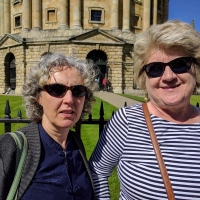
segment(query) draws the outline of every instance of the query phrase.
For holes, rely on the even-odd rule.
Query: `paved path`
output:
[[[111,92],[107,92],[99,91],[101,92],[96,92],[95,91],[94,96],[98,96],[97,97],[102,99],[102,100],[107,102],[113,105],[118,108],[124,107],[126,101],[127,106],[130,106],[134,104],[141,103],[141,102],[127,98],[116,94]]]

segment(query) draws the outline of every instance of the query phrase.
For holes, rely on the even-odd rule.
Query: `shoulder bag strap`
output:
[[[12,185],[10,189],[6,200],[15,200],[17,199],[18,191],[18,187],[21,177],[24,165],[26,158],[28,147],[27,139],[26,138],[23,132],[17,131],[15,132],[11,132],[9,133],[13,138],[15,141],[17,146],[16,153],[16,165],[15,176]],[[23,140],[23,144],[21,144],[20,140],[17,135],[16,132],[20,134],[22,136]]]
[[[144,103],[142,105],[145,119],[152,143],[155,153],[158,163],[162,177],[165,187],[167,195],[169,200],[175,200],[173,189],[171,185],[170,179],[169,179],[167,170],[162,156],[158,142],[156,136],[151,120],[147,105],[148,104]]]

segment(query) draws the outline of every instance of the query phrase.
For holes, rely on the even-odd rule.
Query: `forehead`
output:
[[[71,84],[69,83],[74,84],[76,83],[81,84],[83,82],[83,78],[82,77],[77,70],[73,67],[64,67],[58,70],[58,68],[55,68],[52,72],[51,70],[50,76],[48,80],[49,81],[52,83],[57,82],[65,84]]]
[[[147,62],[146,62],[147,64],[151,62],[168,62],[176,58],[181,57],[185,57],[189,56],[182,48],[178,47],[172,47],[172,48],[165,50],[167,49],[163,49],[159,48],[155,49],[152,50],[147,58]]]

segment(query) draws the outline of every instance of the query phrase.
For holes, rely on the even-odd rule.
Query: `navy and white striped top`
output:
[[[144,117],[141,104],[138,104],[133,106],[122,108],[116,112],[106,126],[90,159],[90,165],[94,181],[97,199],[110,199],[108,187],[108,178],[116,164],[118,167],[118,175],[120,183],[120,200],[166,200],[167,196],[162,178],[159,169]],[[178,124],[164,120],[152,114],[151,118],[165,163],[174,192],[176,200],[200,200],[200,123],[188,124]]]

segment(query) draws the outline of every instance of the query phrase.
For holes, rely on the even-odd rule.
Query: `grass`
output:
[[[5,111],[6,101],[8,100],[10,105],[11,111],[10,116],[11,114],[11,118],[17,118],[18,116],[18,111],[21,110],[23,119],[24,118],[26,118],[25,110],[23,106],[23,104],[22,97],[20,96],[2,95],[0,95],[0,118],[4,118],[5,116]],[[16,130],[25,125],[27,124],[16,123],[15,124],[11,124],[11,130]],[[4,124],[0,123],[0,135],[4,133],[5,132],[4,128]]]
[[[83,141],[84,145],[86,149],[87,158],[89,159],[96,144],[99,138],[98,127],[97,125],[82,125],[81,130],[81,137]],[[0,118],[4,118],[4,111],[6,103],[6,100],[9,100],[10,105],[11,109],[11,117],[13,118],[17,118],[18,110],[21,110],[23,118],[26,118],[25,111],[23,107],[22,98],[21,96],[0,95],[0,105],[2,105],[0,108]],[[111,196],[111,200],[115,200],[119,199],[119,194],[120,188],[116,168],[115,168],[109,179],[109,184]],[[108,103],[103,101],[104,113],[104,119],[109,119],[112,115],[112,113],[119,109],[117,109],[117,108]],[[96,97],[96,101],[94,105],[93,104],[92,115],[93,119],[98,119],[99,117],[99,112],[101,103],[101,99],[100,99]],[[119,95],[133,99],[139,101],[144,102],[144,97],[135,96],[124,94],[119,94]],[[190,100],[191,104],[197,106],[195,105],[199,102],[200,104],[200,96],[198,95],[193,95]],[[12,124],[12,131],[16,130],[21,127],[25,125],[26,124]],[[4,125],[0,123],[0,134],[4,134]]]

